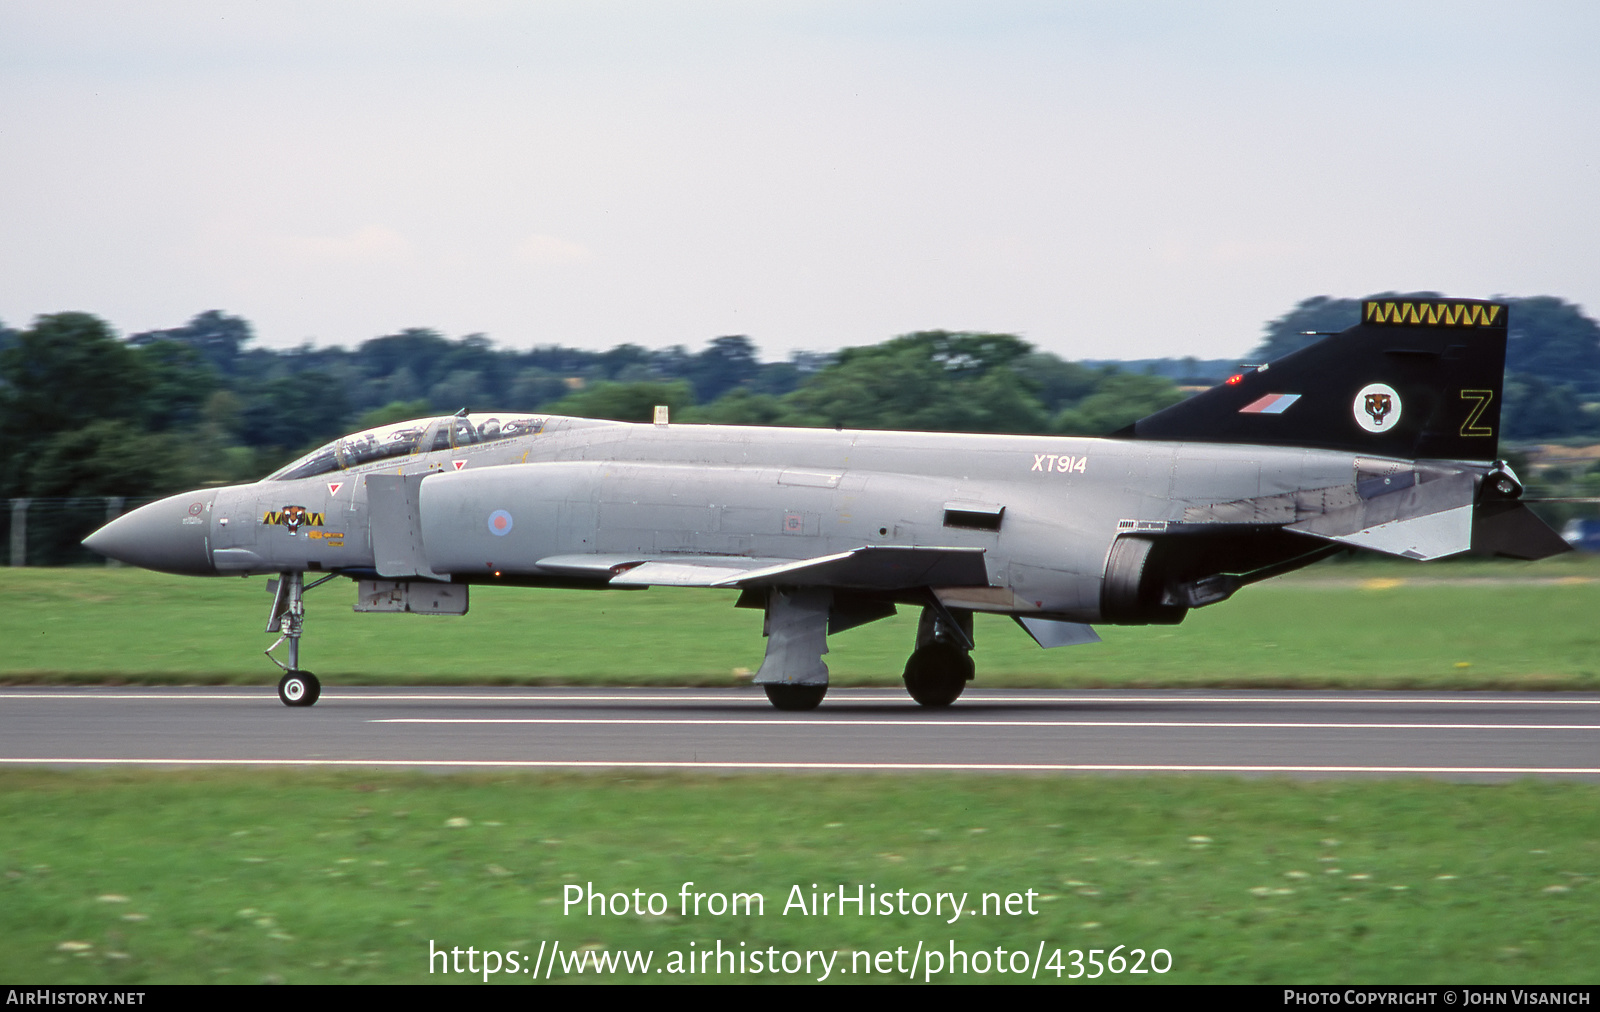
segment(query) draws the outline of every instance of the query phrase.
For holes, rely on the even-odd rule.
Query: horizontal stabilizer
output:
[[[1331,539],[1357,547],[1423,561],[1430,560],[1466,551],[1471,545],[1472,507],[1460,507],[1435,514],[1394,521],[1348,535],[1338,536]]]
[[[1460,472],[1441,478],[1377,495],[1288,526],[1289,530],[1358,547],[1419,560],[1433,559],[1469,550],[1472,540],[1475,479],[1470,473]]]

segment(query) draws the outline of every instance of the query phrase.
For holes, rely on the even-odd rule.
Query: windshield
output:
[[[334,440],[301,457],[269,476],[269,480],[293,480],[418,453],[452,449],[496,440],[533,435],[541,431],[545,422],[544,418],[490,413],[406,421],[372,428]]]

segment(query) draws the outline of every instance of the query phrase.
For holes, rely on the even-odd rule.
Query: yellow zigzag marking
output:
[[[1367,322],[1423,325],[1468,326],[1490,326],[1494,324],[1502,307],[1496,303],[1488,305],[1465,303],[1431,302],[1367,302],[1366,307]]]
[[[305,515],[305,526],[321,527],[325,525],[325,513],[308,511]],[[263,516],[263,524],[270,525],[284,525],[284,511],[266,511]]]

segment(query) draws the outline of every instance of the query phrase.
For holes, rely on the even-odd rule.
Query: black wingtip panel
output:
[[[1237,443],[1334,449],[1382,456],[1490,461],[1497,458],[1508,307],[1503,303],[1456,299],[1380,299],[1363,302],[1362,323],[1262,366],[1231,377],[1227,382],[1138,421],[1118,435],[1141,439]]]

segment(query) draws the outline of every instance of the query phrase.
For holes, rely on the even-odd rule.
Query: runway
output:
[[[632,768],[791,771],[1122,773],[1214,773],[1313,777],[1409,774],[1484,781],[1536,776],[1600,780],[1600,695],[1484,693],[971,690],[952,708],[929,711],[893,689],[833,689],[819,710],[798,714],[771,709],[759,689],[408,689],[329,687],[314,708],[284,708],[272,690],[256,688],[0,688],[0,766],[359,766],[434,769]]]

